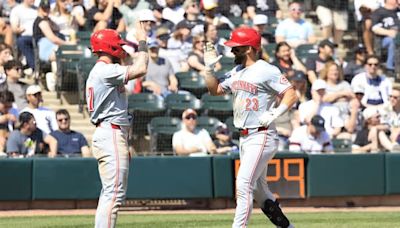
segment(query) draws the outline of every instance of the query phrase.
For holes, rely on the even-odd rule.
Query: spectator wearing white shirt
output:
[[[186,109],[182,114],[182,129],[174,133],[172,140],[173,150],[177,155],[190,156],[205,156],[209,153],[211,154],[216,153],[216,147],[213,142],[209,133],[205,129],[201,129],[197,128],[197,114],[195,110],[191,109]]]
[[[304,124],[308,124],[311,120],[314,115],[320,115],[324,118],[325,122],[325,128],[330,137],[334,138],[339,135],[344,125],[344,120],[341,119],[339,113],[339,109],[330,103],[323,101],[326,91],[327,86],[325,81],[318,79],[313,84],[311,89],[312,99],[306,102],[300,104],[299,109],[300,122]]]
[[[363,105],[367,107],[370,106],[380,106],[384,105],[384,106],[389,104],[389,96],[392,92],[392,83],[385,75],[381,75],[378,73],[380,63],[378,57],[374,55],[369,55],[366,59],[365,67],[366,71],[356,75],[352,80],[351,83],[352,88],[359,87],[364,89],[364,96],[361,101]]]
[[[325,130],[325,121],[323,117],[319,115],[315,115],[311,120],[311,122],[298,128],[294,129],[290,138],[289,139],[289,151],[296,152],[303,152],[315,154],[318,153],[329,153],[333,152],[333,148],[331,140],[328,133]]]
[[[289,4],[289,11],[290,17],[280,22],[277,27],[275,34],[275,39],[277,43],[284,41],[290,44],[292,48],[295,48],[301,44],[312,44],[316,42],[316,38],[312,29],[312,25],[300,17],[303,11],[301,3],[294,1]]]
[[[35,118],[37,127],[46,135],[58,129],[58,126],[56,118],[55,112],[47,108],[39,106],[41,102],[43,102],[41,91],[41,89],[39,85],[32,85],[27,88],[26,92],[26,96],[28,101],[28,106],[22,110],[21,109],[21,113],[24,112],[30,112]]]

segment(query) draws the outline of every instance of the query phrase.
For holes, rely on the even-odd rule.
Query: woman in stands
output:
[[[55,51],[58,47],[60,45],[74,44],[73,42],[64,40],[63,36],[60,32],[58,26],[49,18],[50,8],[50,4],[49,0],[42,0],[39,7],[38,12],[38,16],[35,21],[33,25],[33,38],[36,43],[38,47],[39,55],[40,60],[45,61],[55,61]]]
[[[205,67],[203,58],[204,52],[203,54],[204,44],[204,36],[203,34],[199,34],[193,37],[192,52],[189,53],[188,62],[190,69],[199,72],[200,74],[204,74]],[[217,70],[221,69],[221,64],[218,62],[216,65],[215,70]]]

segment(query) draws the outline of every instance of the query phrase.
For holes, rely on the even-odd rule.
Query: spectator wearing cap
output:
[[[340,114],[339,109],[330,103],[324,102],[324,98],[326,91],[327,86],[325,80],[317,79],[313,84],[311,88],[312,89],[311,93],[312,99],[299,105],[299,116],[301,123],[306,124],[310,123],[311,119],[314,115],[319,115],[323,117],[325,121],[325,128],[331,138],[334,138],[340,134],[344,123],[339,114]]]
[[[76,131],[70,129],[71,119],[68,111],[64,109],[61,109],[56,112],[56,116],[59,128],[59,129],[49,134],[57,140],[57,150],[58,154],[65,156],[72,156],[77,155],[85,157],[90,157],[90,152],[89,147],[87,141],[84,136],[80,133]]]
[[[192,26],[191,34],[193,35],[202,34],[204,33],[204,22],[200,17],[200,9],[199,2],[196,0],[185,0],[183,4],[183,7],[185,11],[184,18],[185,21]]]
[[[381,75],[379,69],[380,62],[378,56],[370,55],[372,56],[367,56],[365,64],[365,72],[359,73],[352,79],[351,84],[352,87],[360,87],[364,89],[364,94],[363,98],[361,102],[365,107],[370,106],[384,106],[389,104],[389,97],[392,92],[392,83],[385,75]]]
[[[126,31],[129,31],[135,27],[135,23],[138,18],[141,11],[145,9],[149,9],[150,5],[147,1],[143,0],[126,0],[119,8],[119,10],[122,15],[122,17],[126,26]]]
[[[268,21],[268,17],[266,15],[260,14],[258,14],[253,17],[252,25],[253,29],[255,29],[261,36],[262,34],[261,40],[261,44],[262,46],[267,44],[269,43],[267,39],[264,37],[269,34],[265,34],[265,32],[264,32],[267,26]]]
[[[27,112],[22,112],[19,117],[19,128],[11,132],[7,141],[7,154],[11,157],[31,157],[37,155],[43,155],[47,152],[45,149],[45,144],[47,144],[49,149],[47,156],[50,157],[55,157],[57,153],[57,142],[55,138],[50,135],[43,133],[40,129],[36,127],[36,122],[34,117],[31,113]]]
[[[280,69],[282,73],[284,73],[287,78],[290,78],[294,76],[294,71],[297,70],[306,73],[306,69],[302,62],[298,59],[295,53],[295,50],[291,48],[291,47],[287,42],[283,41],[283,42],[278,43],[275,50],[275,60],[271,63],[276,66]]]
[[[239,149],[237,144],[233,142],[231,134],[228,128],[225,124],[221,124],[216,128],[215,135],[214,145],[216,146],[216,153],[219,154],[231,154],[238,153]]]
[[[267,0],[263,1],[251,0],[246,1],[248,2],[247,13],[250,18],[255,18],[253,17],[257,14],[261,14],[265,15],[269,18],[276,18],[280,20],[283,18],[282,12],[279,7],[276,0]]]
[[[375,107],[367,107],[363,112],[364,123],[364,127],[357,133],[355,140],[353,144],[353,153],[377,152],[382,151],[399,151],[400,148],[398,143],[396,141],[392,141],[389,137],[390,133],[389,126],[381,123],[381,115],[379,110]]]
[[[315,115],[307,125],[304,125],[298,128],[294,129],[289,139],[289,151],[294,152],[303,152],[312,154],[327,153],[333,153],[333,148],[331,140],[329,135],[326,131],[324,125],[325,127],[325,121],[323,117],[319,115]]]
[[[157,28],[155,33],[156,35],[156,41],[158,42],[159,48],[159,56],[168,60],[172,63],[172,59],[176,58],[176,50],[168,49],[168,41],[170,38],[170,31],[167,27],[163,27],[163,26]],[[175,69],[174,67],[174,71],[175,73]],[[179,67],[176,68],[179,69]]]
[[[321,21],[322,31],[324,39],[333,39],[335,43],[341,43],[344,32],[347,30],[348,24],[348,16],[349,0],[328,0],[330,1],[322,0],[315,0],[314,3],[317,7],[316,8],[316,12],[319,20]]]
[[[382,0],[354,0],[354,4],[356,16],[359,23],[359,29],[361,30],[363,42],[365,45],[368,54],[370,54],[370,55],[374,53],[373,42],[373,34],[371,30],[372,26],[372,20],[371,18],[372,12],[379,8],[380,6],[383,2]]]
[[[355,75],[365,71],[364,65],[366,60],[367,52],[366,48],[361,44],[360,44],[353,50],[354,55],[354,59],[346,63],[344,69],[343,68],[344,74],[344,78],[347,82],[351,83],[351,81]]]
[[[7,139],[10,131],[12,131],[17,120],[17,116],[12,113],[12,106],[14,101],[14,97],[12,93],[10,91],[6,90],[1,92],[0,93],[0,155],[4,151]]]
[[[40,106],[40,103],[43,102],[42,93],[41,94],[42,91],[39,85],[32,85],[27,88],[26,93],[26,97],[29,105],[20,112],[29,112],[33,114],[38,128],[43,131],[44,134],[48,134],[52,132],[53,131],[58,129],[58,125],[56,119],[55,112],[47,108]]]
[[[307,74],[309,82],[312,83],[317,79],[319,78],[319,74],[322,69],[323,69],[325,64],[328,62],[333,60],[334,50],[337,45],[328,40],[323,40],[319,43],[318,48],[318,55],[307,58],[306,63]]]
[[[252,19],[255,14],[254,9],[254,7],[251,16],[250,15],[248,10],[251,5],[249,4],[253,3],[251,4],[255,3],[251,0],[244,0],[240,1],[234,0],[218,0],[218,12],[225,16],[229,18],[240,17],[241,17],[246,20],[248,18],[243,18],[243,16]],[[272,0],[267,0],[270,1]]]
[[[300,17],[303,11],[301,2],[292,1],[294,2],[289,3],[289,11],[290,17],[280,22],[277,27],[275,33],[275,39],[276,43],[283,42],[281,41],[286,41],[292,48],[296,48],[298,46],[302,44],[312,44],[316,42],[316,38],[313,31],[311,24],[307,22]]]
[[[175,72],[188,71],[189,67],[187,63],[188,54],[192,51],[192,43],[191,30],[193,27],[184,20],[182,20],[175,26],[175,30],[172,35],[168,41],[167,48],[175,53],[173,57],[172,55],[170,59],[173,66]]]
[[[107,28],[116,30],[118,32],[124,32],[126,26],[124,20],[122,19],[122,15],[118,9],[120,6],[120,1],[116,0],[94,0],[95,4],[88,10],[87,15],[87,25],[95,32]]]
[[[176,77],[171,63],[166,59],[160,57],[158,53],[159,51],[159,46],[157,41],[153,40],[148,44],[149,50],[149,63],[147,72],[142,83],[142,87],[146,90],[151,92],[164,98],[169,94],[178,92],[178,81]]]
[[[185,9],[184,11],[184,9],[178,0],[166,0],[166,6],[162,11],[162,17],[163,19],[171,21],[173,24],[177,25],[180,21],[184,20]]]
[[[22,110],[24,108],[28,105],[25,95],[26,90],[28,86],[27,84],[21,81],[20,80],[22,72],[21,70],[22,66],[21,66],[20,62],[19,62],[15,60],[10,60],[4,64],[4,67],[5,73],[7,77],[7,83],[6,89],[12,92],[14,95],[16,107],[18,110]]]
[[[192,52],[189,53],[188,62],[190,69],[200,73],[201,75],[205,75],[205,70],[204,57],[203,59],[204,53],[205,40],[203,34],[199,34],[193,37],[193,47]],[[218,62],[215,66],[215,70],[217,71],[221,69],[222,65]]]
[[[139,20],[143,25],[144,29],[148,35],[148,39],[155,39],[155,26],[156,18],[155,18],[152,10],[148,9],[143,9],[137,12],[138,15],[137,20]],[[138,42],[135,37],[137,37],[135,35],[136,31],[134,27],[130,27],[132,28],[128,28],[126,38],[129,41],[134,43],[138,43]],[[132,23],[132,26],[134,26],[134,23]]]
[[[35,67],[34,52],[32,41],[33,31],[33,24],[36,18],[38,13],[37,9],[33,7],[34,2],[30,0],[23,0],[20,4],[16,5],[10,12],[10,21],[11,27],[17,38],[16,43],[18,49],[26,59],[28,67],[32,69],[36,68]]]
[[[187,156],[205,156],[209,154],[214,154],[216,151],[216,147],[213,142],[209,133],[205,129],[201,129],[197,128],[197,112],[192,109],[186,109],[182,114],[182,129],[178,131],[173,134],[172,143],[173,148],[174,152],[178,155]]]
[[[384,6],[379,8],[373,12],[371,16],[372,20],[372,31],[375,35],[379,37],[381,41],[381,48],[385,48],[387,50],[386,63],[386,69],[390,71],[394,71],[395,63],[395,39],[399,31],[400,27],[400,20],[398,14],[399,2],[396,0],[386,0]]]
[[[55,22],[51,20],[49,16],[50,12],[50,4],[49,0],[42,0],[39,7],[38,12],[38,16],[35,20],[33,26],[33,38],[37,45],[39,54],[39,59],[42,61],[56,61],[55,55],[55,51],[59,45],[63,45],[74,44],[74,42],[70,41],[66,41],[64,37],[59,31],[59,29]]]
[[[299,99],[297,105],[296,103],[295,107],[298,108],[300,104],[305,102],[309,100],[310,97],[309,96],[307,89],[307,78],[305,74],[301,71],[294,71],[294,75],[293,76],[288,78],[294,88],[295,88],[296,92],[297,95]]]
[[[235,26],[228,18],[218,12],[218,4],[217,0],[204,0],[202,1],[203,5],[203,9],[204,19],[205,23],[212,24],[218,28],[216,29],[227,29],[232,30],[236,27]]]
[[[390,95],[390,105],[387,116],[387,121],[391,129],[391,137],[390,135],[391,141],[393,141],[397,140],[400,133],[400,90],[397,88],[393,88],[392,92]]]

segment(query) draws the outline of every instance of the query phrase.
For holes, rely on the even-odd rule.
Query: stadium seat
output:
[[[233,109],[232,96],[228,94],[221,96],[213,96],[209,94],[204,94],[201,99],[202,103],[202,107],[203,115],[212,116],[217,118],[221,120],[222,121],[226,120],[227,118],[233,115]]]
[[[233,16],[231,16],[227,18],[236,26],[234,27],[238,27],[244,24],[244,20],[241,16],[237,17]]]
[[[147,125],[153,117],[160,116],[164,116],[166,111],[164,102],[163,98],[160,97],[151,93],[141,93],[137,94],[133,94],[128,96],[128,112],[134,116],[132,123],[133,125],[132,129],[132,133],[138,135],[142,135],[147,133]]]
[[[56,72],[57,78],[56,85],[57,97],[60,97],[61,92],[68,91],[76,91],[78,90],[77,86],[76,67],[78,63],[81,59],[85,58],[83,50],[76,45],[61,45],[56,52],[57,74]]]
[[[352,149],[352,141],[348,139],[332,139],[332,142],[335,154],[336,153],[351,153]]]
[[[275,43],[270,43],[266,45],[263,45],[263,49],[268,55],[270,59],[270,63],[271,62],[275,59],[275,51],[277,44]]]
[[[83,109],[84,105],[86,102],[85,93],[86,81],[88,77],[91,70],[95,64],[97,59],[95,58],[82,58],[78,63],[76,67],[77,74],[78,90],[78,95],[79,99],[78,104],[78,111],[83,114]]]
[[[224,123],[226,124],[228,128],[232,135],[232,139],[238,140],[240,136],[239,130],[236,128],[235,127],[233,123],[233,119],[235,118],[232,117],[230,117],[226,119]]]
[[[151,119],[151,120],[148,126],[148,132],[150,136],[150,151],[152,154],[165,155],[173,154],[172,142],[172,138],[173,134],[181,129],[181,119],[174,117],[155,117]]]
[[[189,108],[196,110],[199,110],[201,106],[201,103],[199,99],[194,96],[195,95],[188,93],[190,94],[169,94],[165,99],[165,103],[167,111],[167,114],[170,116],[180,117],[183,111]]]
[[[92,30],[87,30],[89,31],[78,31],[76,34],[77,39],[77,43],[81,44],[79,45],[83,45],[89,47],[90,47],[90,39],[92,32]]]
[[[179,87],[181,90],[185,90],[190,92],[196,96],[198,98],[200,98],[204,93],[208,91],[204,78],[197,73],[198,72],[191,71],[186,73],[188,74],[180,74],[177,78],[179,82]]]
[[[218,35],[218,37],[222,38],[229,39],[232,31],[228,29],[218,29],[217,33]]]
[[[215,131],[217,127],[221,124],[221,121],[218,119],[214,117],[205,116],[201,116],[197,118],[197,127],[201,129],[202,128],[208,131],[212,138],[215,138]]]

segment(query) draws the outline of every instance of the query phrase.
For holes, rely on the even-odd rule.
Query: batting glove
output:
[[[211,42],[207,42],[204,49],[204,62],[207,70],[213,70],[216,64],[222,57],[222,55],[217,56],[217,52],[214,46]]]
[[[259,118],[259,123],[263,126],[267,127],[278,117],[275,113],[274,111],[267,111],[263,113]]]

